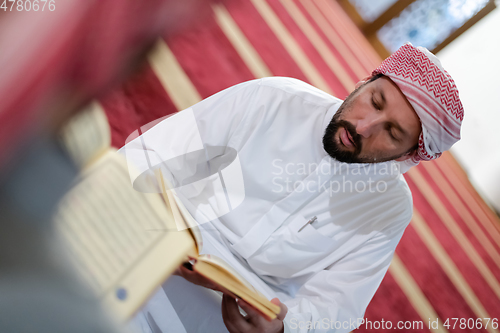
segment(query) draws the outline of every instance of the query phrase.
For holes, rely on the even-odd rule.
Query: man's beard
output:
[[[323,138],[323,145],[326,152],[333,158],[341,162],[352,163],[359,163],[366,162],[359,159],[359,156],[362,148],[361,137],[356,131],[354,125],[347,121],[339,119],[346,109],[348,109],[351,105],[356,93],[361,87],[358,87],[348,96],[339,108],[326,129]],[[335,138],[342,127],[348,132],[355,147],[354,151],[347,150],[341,143],[336,141]]]
[[[346,103],[344,103],[332,119],[325,131],[323,138],[323,145],[326,152],[333,158],[341,162],[352,163],[360,163],[367,162],[358,158],[362,148],[361,138],[359,134],[357,134],[355,127],[349,122],[339,119]],[[341,143],[336,141],[335,138],[338,132],[342,127],[347,131],[352,139],[355,149],[354,151],[347,150]]]

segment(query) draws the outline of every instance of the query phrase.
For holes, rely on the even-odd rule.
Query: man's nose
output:
[[[356,124],[356,129],[357,133],[365,138],[368,138],[376,132],[380,128],[383,123],[384,119],[383,120],[383,115],[375,113],[367,115],[363,118],[358,120]]]

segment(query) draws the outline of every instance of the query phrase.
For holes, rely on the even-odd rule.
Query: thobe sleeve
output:
[[[285,332],[350,332],[362,323],[357,321],[363,318],[365,310],[376,291],[388,269],[396,247],[404,231],[404,227],[400,227],[393,230],[381,231],[361,246],[327,268],[316,273],[299,288],[293,298],[284,302],[289,309],[285,320]]]

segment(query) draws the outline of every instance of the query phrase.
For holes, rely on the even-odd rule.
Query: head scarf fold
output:
[[[414,47],[410,42],[399,48],[396,52],[382,62],[380,66],[373,71],[371,75],[382,74],[390,78],[399,88],[420,118],[422,129],[418,142],[418,149],[416,154],[411,158],[400,163],[403,172],[422,161],[432,160],[438,157],[460,139],[460,130],[463,117],[463,107],[459,97],[458,90],[453,79],[443,68],[438,58],[425,48],[421,47]]]

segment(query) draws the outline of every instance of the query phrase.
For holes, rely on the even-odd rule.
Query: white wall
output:
[[[458,87],[465,111],[461,135],[462,139],[452,148],[452,152],[465,170],[478,191],[496,210],[500,212],[500,9],[497,8],[453,42],[437,54],[444,67],[454,78]]]

